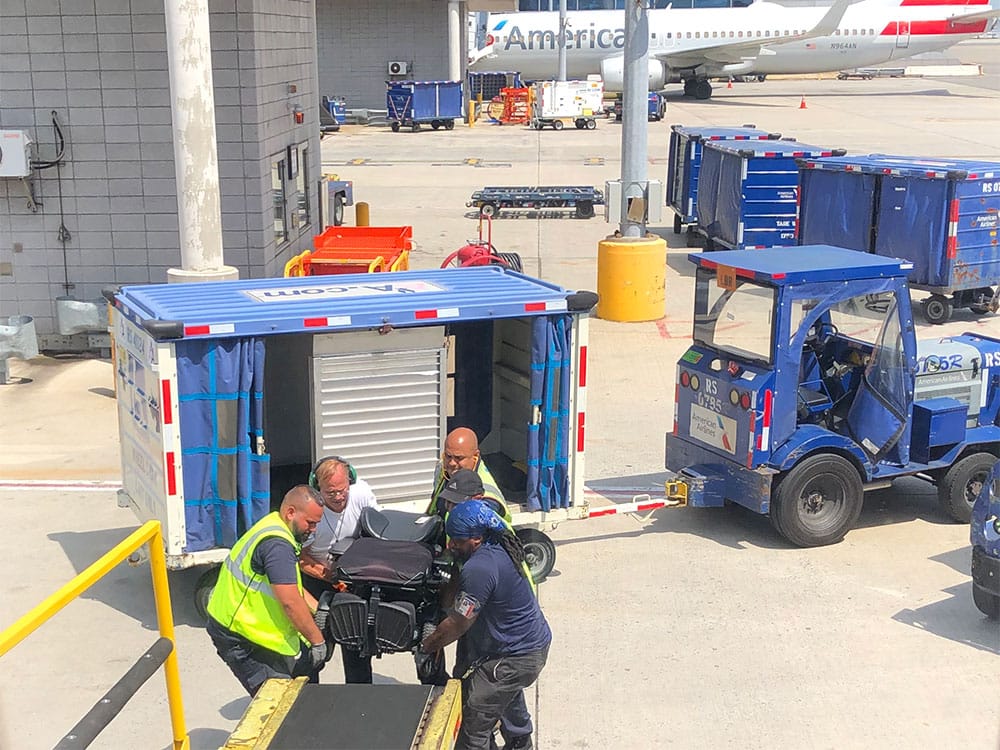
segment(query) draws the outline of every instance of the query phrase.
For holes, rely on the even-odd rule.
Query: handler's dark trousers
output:
[[[298,658],[294,656],[286,656],[262,647],[227,629],[209,616],[207,626],[207,631],[216,648],[217,652],[250,695],[254,696],[265,681],[270,678],[288,678],[292,676]]]
[[[518,655],[489,658],[482,662],[462,683],[463,710],[462,721],[455,750],[489,750],[494,725],[503,717],[503,729],[505,742],[510,742],[518,737],[530,735],[532,731],[531,718],[526,706],[523,691],[535,681],[545,665],[549,648]]]

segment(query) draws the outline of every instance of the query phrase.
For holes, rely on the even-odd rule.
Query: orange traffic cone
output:
[[[732,82],[732,78],[729,78],[727,85],[727,89],[732,89],[733,87]]]
[[[799,109],[805,109],[807,108],[805,99],[804,95],[803,95],[800,102]]]

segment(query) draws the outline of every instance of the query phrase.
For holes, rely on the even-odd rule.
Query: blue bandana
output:
[[[507,529],[502,520],[489,505],[480,500],[471,499],[457,505],[449,512],[446,523],[446,531],[449,537],[458,539],[479,538],[489,538],[503,533]]]

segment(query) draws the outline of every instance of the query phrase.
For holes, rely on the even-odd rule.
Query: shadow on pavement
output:
[[[942,593],[947,594],[947,598],[913,609],[904,609],[893,615],[892,619],[949,640],[994,654],[1000,655],[1000,630],[995,622],[980,613],[973,603],[972,594],[972,580],[944,589]]]

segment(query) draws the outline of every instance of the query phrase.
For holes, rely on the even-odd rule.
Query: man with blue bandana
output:
[[[421,644],[421,652],[434,653],[458,639],[463,641],[459,652],[468,663],[457,664],[455,674],[462,677],[463,715],[455,750],[488,750],[493,746],[493,728],[501,718],[505,747],[511,750],[532,748],[532,724],[523,691],[535,681],[545,665],[551,640],[551,632],[523,568],[523,549],[514,534],[491,508],[481,500],[471,499],[456,505],[449,514],[446,524],[449,548],[462,565],[456,596],[447,616]]]

